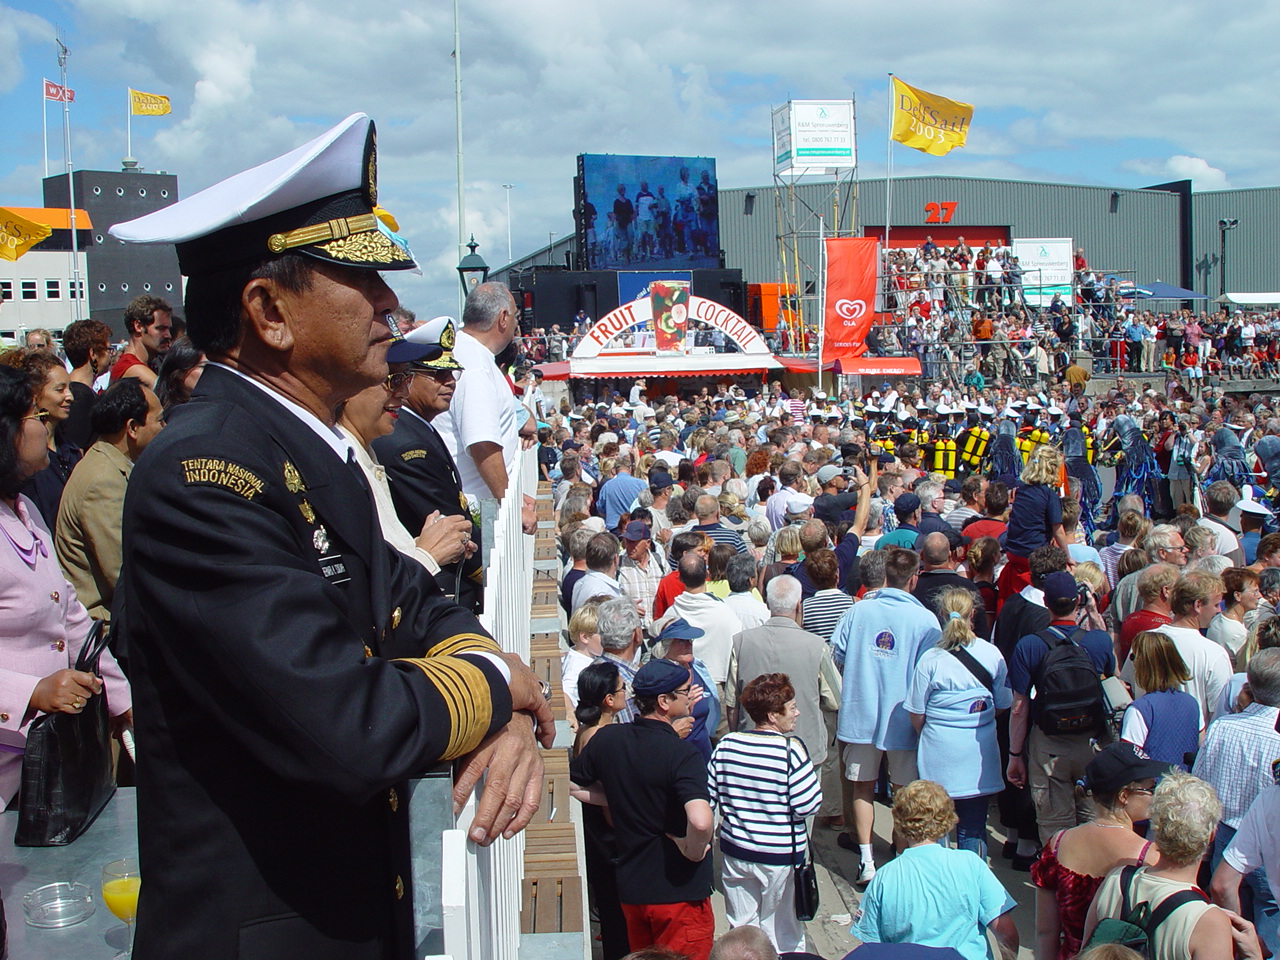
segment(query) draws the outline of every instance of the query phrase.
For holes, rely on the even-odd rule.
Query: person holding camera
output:
[[[1195,465],[1198,453],[1199,443],[1195,432],[1191,429],[1188,415],[1180,416],[1176,428],[1160,445],[1170,452],[1170,459],[1167,474],[1169,482],[1172,507],[1174,511],[1184,504],[1192,504],[1196,477]]]
[[[1076,616],[1081,600],[1077,582],[1067,571],[1057,571],[1044,578],[1044,602],[1052,618],[1048,628],[1020,639],[1009,662],[1009,678],[1014,694],[1010,728],[1010,757],[1007,769],[1008,781],[1018,787],[1029,784],[1036,812],[1041,844],[1057,833],[1087,819],[1087,810],[1077,808],[1074,783],[1084,775],[1085,767],[1094,754],[1093,740],[1109,739],[1101,678],[1115,674],[1116,666],[1111,637],[1106,631],[1077,627]]]

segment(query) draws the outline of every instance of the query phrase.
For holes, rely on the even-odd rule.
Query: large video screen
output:
[[[576,209],[580,261],[588,269],[674,268],[679,269],[714,269],[720,267],[720,246],[718,216],[718,191],[714,158],[661,157],[583,154],[578,156],[578,195]]]

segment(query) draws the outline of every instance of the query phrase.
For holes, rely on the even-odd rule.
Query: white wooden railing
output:
[[[468,841],[466,831],[476,813],[474,795],[457,819],[457,828],[444,831],[442,851],[442,911],[444,934],[444,955],[455,960],[519,960],[521,888],[525,842],[523,833],[509,840],[499,839],[487,849]],[[518,653],[527,663],[530,651],[530,603],[533,581],[534,539],[522,532],[523,495],[536,495],[536,450],[518,453],[507,496],[501,501],[481,501],[481,513],[486,574],[482,623],[506,651]]]

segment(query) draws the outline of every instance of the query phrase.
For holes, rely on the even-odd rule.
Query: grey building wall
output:
[[[1280,187],[1198,192],[1194,197],[1192,256],[1195,272],[1195,289],[1212,297],[1218,296],[1223,285],[1220,258],[1222,235],[1218,223],[1220,219],[1238,219],[1238,226],[1226,232],[1227,254],[1226,285],[1228,292],[1280,292]]]
[[[963,228],[970,243],[983,240],[983,227],[1006,228],[1010,238],[1068,237],[1084,249],[1092,267],[1131,273],[1138,279],[1180,283],[1178,196],[1171,192],[950,177],[894,178],[890,230],[897,227],[928,227],[926,204],[947,201],[958,204],[949,224],[937,224],[938,232]],[[748,282],[776,282],[779,278],[778,201],[773,184],[761,187],[720,190],[721,235],[728,267],[741,267]],[[802,233],[813,235],[800,241],[800,259],[808,264],[818,264],[817,212],[824,214],[829,235],[839,209],[841,230],[849,230],[849,207],[856,208],[856,227],[883,227],[885,220],[885,181],[865,180],[858,185],[856,205],[834,197],[832,182],[801,183],[795,187],[795,204]],[[755,194],[752,215],[744,213],[746,194]],[[790,208],[792,199],[784,189],[780,200]],[[785,208],[780,222],[789,221]]]
[[[93,245],[86,250],[87,284],[91,318],[110,324],[116,336],[124,336],[123,309],[137,295],[148,294],[164,298],[180,313],[183,287],[175,249],[172,245],[150,245],[124,244],[107,234],[110,227],[157,210],[178,200],[177,176],[160,173],[80,170],[73,172],[76,206],[89,212],[93,225]],[[69,200],[66,174],[43,180],[45,206],[67,208]]]

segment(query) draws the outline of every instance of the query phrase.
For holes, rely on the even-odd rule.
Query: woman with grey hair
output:
[[[1150,925],[1151,960],[1208,960],[1212,958],[1261,958],[1263,953],[1252,925],[1235,914],[1214,906],[1197,886],[1199,864],[1212,843],[1222,812],[1222,805],[1211,785],[1180,770],[1166,774],[1154,791],[1151,807],[1151,832],[1160,856],[1155,866],[1117,868],[1108,875],[1097,892],[1086,919],[1083,940],[1087,948],[1101,920],[1126,919],[1124,905],[1148,904],[1154,919],[1167,899],[1189,893],[1158,925]]]

